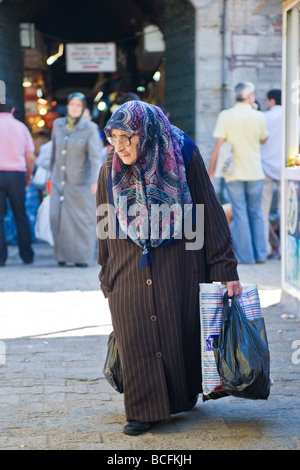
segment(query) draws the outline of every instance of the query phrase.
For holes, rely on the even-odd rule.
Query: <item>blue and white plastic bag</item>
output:
[[[223,298],[224,294],[227,290],[226,286],[218,284],[208,284],[204,283],[199,285],[200,318],[201,338],[201,357],[202,377],[203,401],[211,399],[216,399],[229,395],[223,388],[221,379],[218,373],[215,358],[213,347],[213,340],[218,337],[222,322],[223,316]],[[248,320],[254,320],[261,317],[261,308],[258,290],[256,285],[250,285],[248,286],[243,286],[243,292],[241,296],[237,298],[239,303],[243,310]]]

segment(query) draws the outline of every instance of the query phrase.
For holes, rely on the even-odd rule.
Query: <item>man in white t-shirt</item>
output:
[[[267,109],[264,113],[266,119],[268,131],[268,139],[261,147],[261,154],[263,170],[265,174],[265,179],[262,200],[262,208],[264,220],[266,240],[268,253],[268,257],[271,257],[278,253],[280,245],[279,238],[269,221],[271,206],[275,187],[277,192],[278,213],[280,213],[281,177],[282,159],[282,118],[281,89],[271,89],[266,96],[266,105]]]

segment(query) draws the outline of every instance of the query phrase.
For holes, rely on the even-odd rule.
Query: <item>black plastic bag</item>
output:
[[[120,393],[123,393],[123,377],[122,368],[116,341],[114,331],[109,335],[107,347],[107,354],[103,369],[102,371],[106,379],[113,388]]]
[[[270,358],[266,333],[265,325],[263,317],[249,321],[246,317],[236,297],[231,298],[231,307],[229,304],[228,292],[224,293],[224,314],[219,336],[214,341],[213,345],[217,368],[224,390],[230,394],[238,397],[252,399],[267,399],[270,392]]]

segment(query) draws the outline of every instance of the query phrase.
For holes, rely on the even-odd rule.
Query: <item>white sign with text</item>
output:
[[[115,43],[84,43],[80,44],[66,44],[66,66],[67,72],[77,72],[81,73],[86,72],[116,72],[116,47]]]

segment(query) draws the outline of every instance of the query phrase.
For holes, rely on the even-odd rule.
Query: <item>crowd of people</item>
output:
[[[0,264],[4,267],[7,257],[7,244],[4,227],[4,218],[7,207],[7,199],[15,222],[20,255],[24,263],[34,262],[28,218],[24,210],[25,188],[30,182],[30,175],[37,169],[44,171],[45,179],[51,179],[51,228],[54,234],[54,257],[61,266],[71,263],[77,266],[86,266],[92,263],[94,258],[95,232],[92,228],[94,217],[94,207],[97,177],[111,147],[104,135],[93,122],[84,95],[75,93],[68,97],[66,116],[55,120],[50,141],[41,146],[38,158],[34,159],[34,145],[28,129],[13,117],[13,103],[8,99],[6,105],[0,105],[0,123],[1,140],[9,157],[2,157],[0,167]],[[209,163],[208,173],[212,182],[220,150],[226,141],[233,145],[234,173],[225,176],[224,198],[230,203],[225,206],[235,253],[239,263],[260,263],[280,254],[279,228],[280,216],[280,187],[282,158],[281,154],[282,122],[281,89],[272,89],[267,94],[265,103],[267,110],[263,112],[258,109],[254,85],[248,81],[235,86],[236,103],[232,108],[220,111],[213,134],[216,140]],[[138,96],[133,93],[129,93],[122,98],[120,105],[130,100],[139,101]],[[25,185],[21,191],[7,188],[19,188],[25,172]],[[13,144],[10,138],[10,132],[17,136]],[[20,179],[13,183],[8,178]],[[43,187],[35,186],[43,192],[46,182]],[[269,216],[272,209],[275,220]]]

